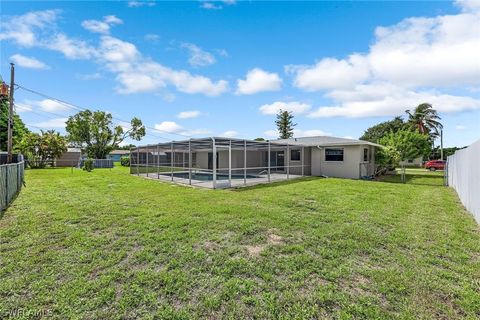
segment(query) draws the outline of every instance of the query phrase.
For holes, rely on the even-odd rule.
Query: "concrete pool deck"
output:
[[[258,175],[258,177],[254,178],[247,178],[245,183],[244,179],[232,179],[230,184],[228,180],[217,180],[216,185],[216,189],[236,188],[255,185],[260,184],[264,184],[274,182],[290,180],[300,178],[303,176],[299,175],[295,175],[289,174],[287,180],[287,174],[275,172],[270,174],[270,181],[267,174]],[[198,180],[192,179],[190,184],[188,178],[182,178],[173,176],[173,180],[171,175],[163,173],[164,174],[150,173],[142,173],[138,174],[133,174],[144,178],[178,184],[186,185],[190,185],[194,187],[213,189],[213,180]]]

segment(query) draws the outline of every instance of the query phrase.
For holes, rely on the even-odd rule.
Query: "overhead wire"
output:
[[[28,88],[17,83],[16,82],[16,87],[18,88],[26,91],[43,97],[47,99],[52,100],[59,103],[76,110],[78,111],[82,111],[89,110],[80,106],[51,96],[32,89]],[[175,132],[170,132],[152,127],[151,127],[144,125],[145,128],[155,131],[162,132],[167,134],[181,136],[187,138],[191,138],[191,136]],[[112,119],[114,119],[121,122],[128,123],[130,122],[116,117],[115,118],[112,114]],[[172,140],[170,139],[164,138],[167,140]]]

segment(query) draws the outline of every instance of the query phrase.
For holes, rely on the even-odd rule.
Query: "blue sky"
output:
[[[371,125],[389,119],[422,102],[431,102],[443,118],[446,146],[464,146],[480,138],[480,7],[476,1],[456,2],[242,2],[1,2],[1,76],[8,81],[10,60],[16,63],[16,82],[23,86],[82,107],[111,111],[119,123],[136,115],[149,127],[141,144],[195,136],[275,137],[274,115],[280,108],[294,111],[297,136],[326,135],[357,138]],[[16,92],[17,111],[33,131],[42,128],[63,131],[65,118],[75,113],[73,109],[21,89]]]

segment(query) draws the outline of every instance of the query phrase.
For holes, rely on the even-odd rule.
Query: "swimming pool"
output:
[[[208,172],[195,172],[197,173],[192,172],[191,177],[193,180],[206,181],[212,181],[213,179],[213,174]],[[175,178],[179,178],[188,179],[189,177],[189,173],[187,172],[174,172],[173,175]],[[228,180],[228,174],[217,174],[217,180]],[[233,174],[231,175],[232,179],[243,179],[245,175],[241,174]],[[259,176],[248,174],[247,173],[246,178],[259,178]],[[165,173],[163,174],[169,176],[172,174],[170,173]]]

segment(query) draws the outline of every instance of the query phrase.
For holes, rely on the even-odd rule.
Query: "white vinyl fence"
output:
[[[466,148],[458,151],[453,155],[448,157],[448,185],[455,189],[461,201],[464,205],[474,216],[477,222],[480,223],[480,151],[480,139]]]

